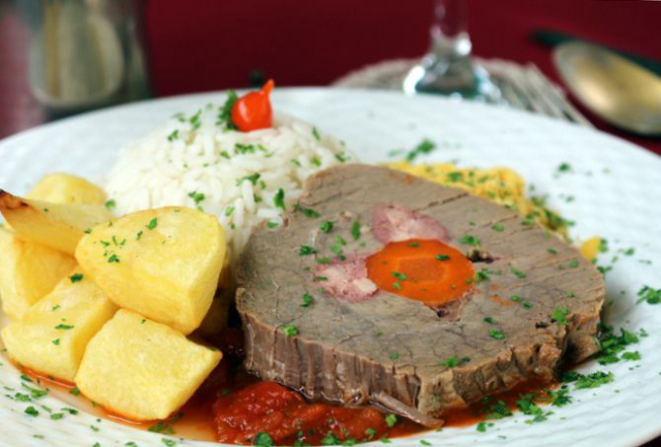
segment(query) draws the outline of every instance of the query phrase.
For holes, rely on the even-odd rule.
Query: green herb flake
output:
[[[402,290],[402,284],[396,281],[394,282],[393,283],[393,288],[397,290]]]
[[[569,266],[572,268],[574,268],[578,267],[579,263],[578,259],[573,259],[569,262]]]
[[[300,249],[299,250],[299,255],[301,256],[305,256],[312,255],[317,253],[316,249],[310,246],[306,245],[301,245]]]
[[[385,416],[385,421],[387,426],[389,427],[393,427],[397,424],[398,420],[397,416],[394,414],[389,414]]]
[[[306,292],[303,296],[303,303],[299,306],[306,308],[311,306],[314,300],[313,296],[307,293]]]
[[[32,406],[28,406],[24,411],[24,413],[28,415],[33,417],[37,417],[39,414],[39,412]]]
[[[324,258],[319,258],[315,259],[315,263],[316,262],[319,264],[328,264],[332,262],[332,259],[327,257],[322,257]]]
[[[361,229],[360,224],[357,220],[352,223],[351,230],[351,234],[354,240],[358,240],[360,238],[361,234]]]
[[[72,325],[60,324],[55,327],[56,330],[69,330],[74,328],[74,326]]]
[[[267,221],[267,226],[269,229],[273,229],[278,227],[280,225],[276,222],[269,221],[268,223]]]
[[[194,202],[197,207],[201,202],[205,200],[205,195],[206,194],[195,191],[188,193],[189,198],[193,199]]]
[[[407,276],[405,274],[398,272],[392,272],[392,276],[400,280],[407,280]]]
[[[274,441],[272,439],[267,433],[263,432],[258,432],[255,437],[253,441],[253,445],[261,447],[274,447],[275,445]]]
[[[334,226],[334,222],[332,221],[325,221],[320,224],[320,231],[324,233],[328,233],[332,230]]]
[[[568,321],[567,316],[570,310],[566,307],[556,307],[553,312],[552,315],[552,319],[555,321],[560,325],[568,325]]]
[[[514,268],[510,268],[510,272],[516,276],[517,278],[522,279],[526,278],[527,275],[523,272],[519,270]]]
[[[79,273],[77,273],[70,276],[69,277],[69,278],[72,284],[73,283],[80,282],[83,278],[84,277],[83,274]]]
[[[227,206],[224,212],[224,215],[227,217],[231,216],[233,213],[235,209],[235,207],[231,205]]]
[[[317,141],[320,141],[321,139],[320,133],[316,127],[313,127],[312,129],[312,133],[314,137]]]
[[[391,353],[390,351],[389,357],[391,360],[395,360],[399,359],[400,356],[398,352],[396,351],[392,351]]]
[[[547,251],[549,253],[555,255],[558,253],[556,249],[552,248],[548,248]]]
[[[111,200],[107,200],[104,204],[105,207],[110,210],[116,207],[116,201],[113,199],[109,199]]]
[[[157,218],[153,218],[146,226],[147,229],[152,230],[156,228],[158,224],[158,220]]]
[[[285,325],[283,329],[286,336],[289,337],[295,336],[299,333],[296,325],[292,324],[287,324],[289,325]]]
[[[492,329],[490,329],[489,332],[489,336],[497,340],[501,340],[505,339],[505,337],[504,333],[498,330]]]
[[[436,144],[431,141],[427,139],[422,140],[416,147],[407,154],[406,159],[407,161],[411,162],[421,155],[430,153],[436,148]]]
[[[140,231],[136,234],[136,239],[137,241],[141,240],[141,239],[143,235],[143,231],[142,230]]]
[[[78,396],[80,393],[80,391],[77,386],[75,386],[69,390],[69,394],[71,394],[75,396]]]
[[[61,345],[60,344],[60,340],[59,338],[57,339],[52,340],[52,343],[57,346]]]
[[[647,285],[645,285],[636,293],[639,298],[635,304],[639,304],[643,302],[646,302],[651,305],[655,305],[661,303],[661,289],[655,289]]]
[[[441,261],[445,261],[450,259],[450,257],[451,256],[447,255],[440,254],[435,256],[435,259]]]
[[[63,418],[64,418],[64,413],[54,413],[50,415],[50,419],[55,420],[59,420]]]
[[[475,246],[479,246],[480,244],[480,240],[474,236],[466,234],[460,237],[459,241],[460,243]]]
[[[285,211],[285,206],[284,201],[285,193],[284,191],[281,187],[277,192],[274,197],[274,205],[279,208],[280,208]]]
[[[107,262],[110,263],[119,263],[120,261],[119,257],[115,254],[113,254],[108,258]]]
[[[499,223],[498,223],[496,224],[495,224],[490,228],[494,231],[499,232],[503,232],[504,230],[504,225]]]

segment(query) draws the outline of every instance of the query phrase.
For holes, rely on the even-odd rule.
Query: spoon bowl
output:
[[[554,61],[564,82],[572,93],[593,113],[613,125],[625,130],[644,135],[661,135],[661,78],[649,71],[615,53],[600,46],[584,42],[574,41],[559,45],[554,52]]]

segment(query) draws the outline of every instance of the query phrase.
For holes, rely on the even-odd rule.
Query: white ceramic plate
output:
[[[533,445],[612,446],[638,445],[661,434],[661,419],[658,415],[661,400],[661,305],[635,304],[636,293],[644,283],[661,289],[661,244],[659,226],[661,219],[661,159],[627,142],[584,128],[526,113],[473,104],[463,104],[432,97],[411,98],[392,93],[347,91],[324,89],[284,89],[273,95],[274,107],[300,117],[344,140],[365,162],[385,161],[391,148],[413,148],[423,137],[438,142],[439,148],[424,161],[458,160],[463,165],[491,166],[504,164],[517,170],[566,217],[577,222],[571,233],[575,237],[605,236],[610,242],[609,260],[618,248],[636,247],[634,256],[622,255],[607,277],[609,300],[608,322],[634,330],[644,328],[651,334],[633,348],[641,352],[642,360],[622,362],[604,368],[589,362],[580,371],[606,370],[615,372],[616,382],[594,390],[572,391],[575,403],[561,408],[544,407],[555,412],[546,422],[528,425],[523,414],[499,421],[484,434],[474,428],[451,429],[393,441],[393,447],[421,445],[420,439],[439,446],[463,446],[475,444],[529,446]],[[205,104],[221,100],[216,93],[150,101],[101,111],[36,128],[0,142],[0,187],[22,194],[43,174],[63,170],[101,182],[115,159],[118,149],[161,123],[178,111],[193,112]],[[21,389],[19,374],[4,357],[0,357],[0,446],[65,446],[69,447],[116,446],[132,441],[140,446],[161,445],[164,436],[136,430],[84,413],[53,421],[43,409],[36,418],[23,414],[28,405],[3,396],[15,394],[1,387]],[[58,410],[63,404],[49,395],[38,403]],[[572,171],[558,175],[557,167],[564,162],[571,164]],[[196,442],[177,440],[178,445],[202,445]]]

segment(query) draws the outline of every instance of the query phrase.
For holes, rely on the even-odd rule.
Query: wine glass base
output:
[[[419,64],[415,65],[409,72],[403,82],[403,89],[406,94],[411,95],[424,93],[441,95],[463,99],[491,103],[499,103],[503,101],[499,88],[491,81],[487,72],[481,66],[473,64],[470,60],[458,61],[442,66],[437,63],[429,64],[425,59]]]

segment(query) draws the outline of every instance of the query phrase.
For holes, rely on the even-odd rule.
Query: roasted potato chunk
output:
[[[39,372],[61,379],[73,382],[88,342],[114,314],[117,308],[93,282],[85,276],[80,270],[76,269],[60,281],[53,291],[29,309],[22,319],[12,322],[2,330],[1,335],[9,356],[20,364]]]
[[[142,211],[121,217],[108,224],[102,224],[92,229],[91,233],[82,238],[76,252],[76,257],[81,266],[118,306],[133,310],[151,319],[168,325],[187,335],[197,328],[210,308],[219,279],[226,247],[223,231],[215,217],[193,209],[185,208],[167,207]]]
[[[76,385],[86,397],[114,412],[134,420],[150,420],[165,419],[185,403],[222,359],[222,352],[193,343],[180,333],[163,324],[147,319],[136,313],[122,309],[101,329],[88,345],[75,381]]]
[[[86,230],[100,223],[110,220],[113,216],[104,206],[96,205],[69,205],[19,198],[0,189],[0,211],[19,237],[24,239],[42,244],[69,254],[74,254],[78,242]]]
[[[59,281],[73,269],[77,262],[73,257],[43,245],[19,239],[10,231],[0,228],[0,296],[4,313],[12,319],[21,319],[32,305],[52,291]]]
[[[34,187],[25,198],[54,203],[84,205],[104,205],[106,200],[105,192],[100,188],[83,178],[69,174],[61,173],[55,173],[44,176]]]

